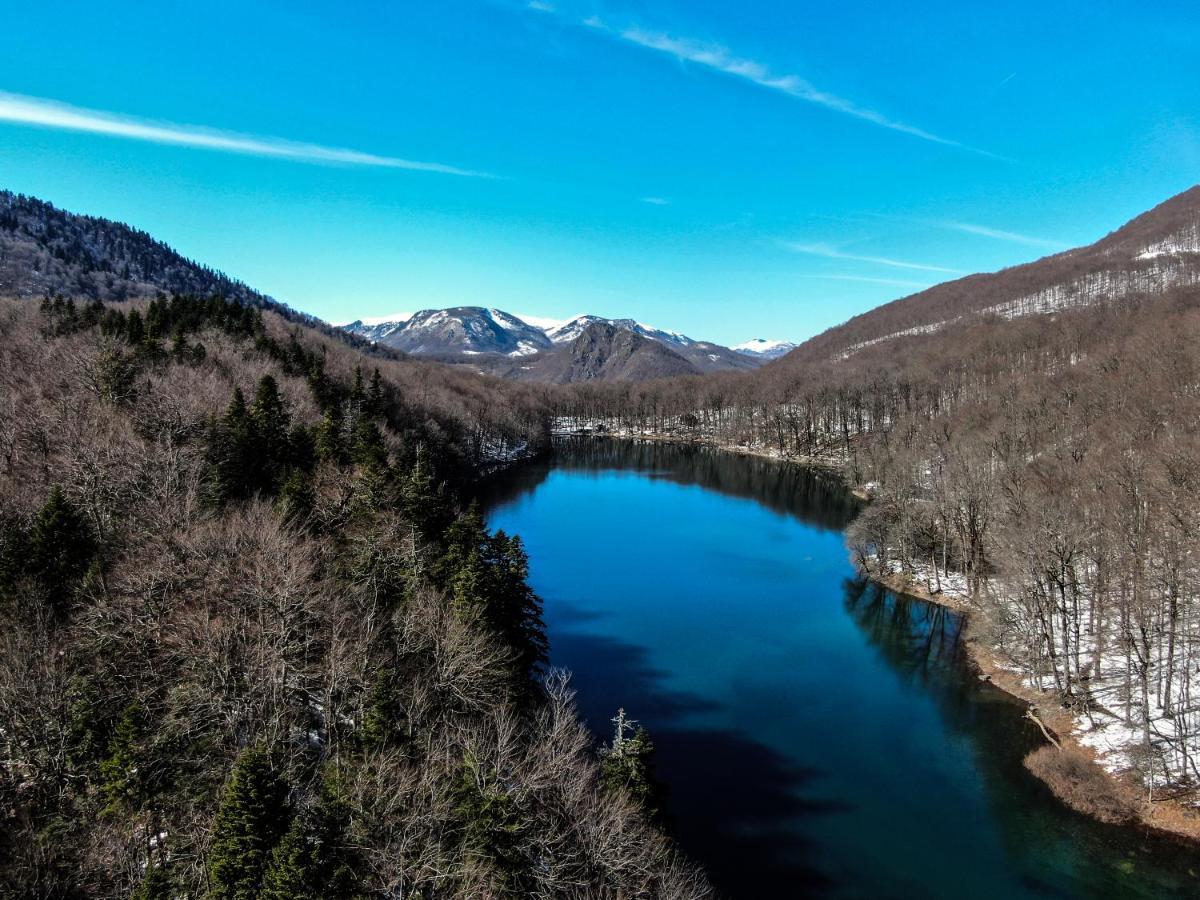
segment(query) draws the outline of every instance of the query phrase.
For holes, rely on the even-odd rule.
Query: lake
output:
[[[867,898],[1163,897],[1200,895],[1196,853],[1128,829],[1098,824],[1064,808],[1022,767],[1021,758],[1043,740],[1019,704],[972,673],[963,654],[960,616],[940,607],[885,590],[856,578],[842,531],[858,507],[837,479],[826,473],[703,448],[584,437],[560,441],[552,457],[511,470],[488,485],[483,498],[490,527],[521,535],[530,557],[530,582],[543,599],[553,665],[571,670],[580,710],[593,731],[607,741],[618,706],[648,729],[656,746],[657,773],[667,787],[668,826],[686,853],[704,866],[725,897],[740,898],[820,896]]]

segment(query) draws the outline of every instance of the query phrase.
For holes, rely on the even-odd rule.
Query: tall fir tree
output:
[[[256,900],[262,887],[270,856],[289,824],[286,804],[287,786],[274,770],[267,752],[255,746],[244,751],[236,761],[222,797],[214,822],[212,843],[207,857],[212,900]]]
[[[26,570],[41,583],[50,608],[58,615],[65,613],[81,579],[93,562],[97,548],[91,527],[85,518],[68,499],[60,487],[55,485],[30,529]]]

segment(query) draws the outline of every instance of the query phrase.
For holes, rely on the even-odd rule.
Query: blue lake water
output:
[[[484,497],[490,526],[521,535],[530,556],[530,581],[543,599],[553,664],[571,669],[580,709],[593,731],[607,738],[618,706],[647,727],[656,745],[658,774],[668,787],[668,826],[688,855],[703,864],[725,896],[737,898],[821,896],[867,898],[1163,897],[1200,896],[1200,860],[1193,851],[1126,829],[1099,825],[1060,806],[1020,763],[1042,739],[1014,701],[974,676],[963,659],[960,618],[944,609],[863,583],[854,576],[842,531],[857,509],[836,480],[819,472],[702,449],[598,439],[561,442],[552,458],[511,471],[489,486]]]

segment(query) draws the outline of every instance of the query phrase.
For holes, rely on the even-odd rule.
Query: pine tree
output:
[[[315,495],[311,480],[308,475],[298,469],[291,471],[280,489],[278,501],[278,508],[284,520],[298,528],[306,525],[315,505]]]
[[[143,786],[141,782],[138,760],[144,735],[144,711],[140,704],[133,702],[125,708],[110,741],[106,758],[100,763],[100,791],[106,802],[104,810],[106,814],[117,815],[129,809],[137,810],[141,806]]]
[[[141,882],[130,895],[130,900],[173,900],[178,894],[166,863],[149,864]]]
[[[223,794],[214,822],[213,837],[207,861],[213,900],[255,900],[258,896],[271,853],[287,828],[286,785],[273,770],[267,753],[260,748],[251,748],[243,752],[236,762]]]
[[[269,491],[278,485],[274,482],[289,463],[289,430],[290,418],[276,381],[271,375],[264,375],[259,382],[254,402],[249,411],[250,419],[262,463],[262,483],[258,486]]]
[[[381,416],[384,411],[384,394],[381,375],[379,369],[375,368],[372,375],[366,401],[365,407],[367,414],[373,417]]]
[[[623,708],[614,719],[615,730],[612,745],[601,750],[601,782],[606,790],[626,789],[630,795],[649,816],[656,817],[661,815],[663,803],[663,786],[654,776],[653,767],[654,746],[647,731],[635,721],[627,718]]]
[[[428,453],[423,445],[418,447],[414,466],[401,487],[400,498],[401,506],[407,519],[425,540],[434,540],[443,532],[450,518],[450,509],[442,491],[435,483]]]
[[[80,581],[92,562],[97,549],[90,525],[68,500],[60,487],[55,486],[34,522],[29,535],[27,571],[43,585],[49,605],[58,614],[64,614]]]
[[[140,346],[145,339],[146,335],[143,319],[139,311],[135,309],[129,312],[126,322],[126,338],[129,343],[135,347]]]
[[[287,832],[273,851],[259,900],[349,900],[362,896],[356,888],[355,870],[359,861],[355,852],[347,843],[346,834],[349,823],[349,809],[343,798],[341,788],[332,770],[327,770],[322,779],[319,795],[315,803],[295,817]]]
[[[390,671],[384,670],[377,674],[372,684],[362,722],[361,739],[363,747],[368,750],[384,749],[401,743],[406,737],[407,718],[403,708],[398,701],[394,677]]]

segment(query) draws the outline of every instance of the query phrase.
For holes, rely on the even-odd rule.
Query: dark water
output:
[[[1062,808],[1020,765],[1040,738],[1017,704],[970,673],[962,656],[957,615],[855,580],[841,531],[856,509],[837,481],[819,473],[700,449],[588,439],[561,444],[552,460],[508,473],[486,496],[491,525],[522,536],[529,552],[532,583],[544,599],[553,663],[572,670],[581,710],[594,731],[607,736],[618,705],[649,728],[658,749],[659,773],[668,786],[671,828],[688,854],[702,863],[726,896],[741,898],[820,896],[874,898],[1167,897],[1200,895],[1196,854],[1125,829],[1102,826]]]

